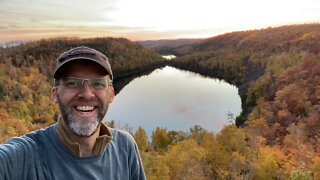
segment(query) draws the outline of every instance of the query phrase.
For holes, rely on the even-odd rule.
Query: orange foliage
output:
[[[25,123],[23,120],[15,118],[9,115],[8,113],[4,112],[0,112],[0,120],[1,118],[0,125],[0,143],[1,143],[7,140],[12,137],[16,136],[20,136],[26,133],[36,129],[37,127],[31,124]]]

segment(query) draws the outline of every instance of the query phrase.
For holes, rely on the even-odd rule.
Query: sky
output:
[[[229,32],[245,30],[261,29],[263,28],[294,24],[311,23],[320,23],[320,0],[90,0],[0,0],[0,42],[5,42],[23,40],[36,40],[44,38],[67,37],[78,37],[82,38],[95,37],[123,37],[134,41],[139,40],[173,39],[190,38],[206,38]]]

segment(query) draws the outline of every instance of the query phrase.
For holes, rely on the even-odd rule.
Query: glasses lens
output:
[[[91,86],[93,88],[98,90],[105,89],[108,85],[112,83],[112,81],[101,78],[91,79],[87,79],[72,77],[66,77],[68,78],[64,78],[61,80],[63,85],[68,88],[73,89],[80,88],[84,82],[84,81],[88,81],[88,82]]]
[[[69,77],[68,78],[64,78],[63,81],[63,85],[67,87],[68,88],[77,88],[81,86],[82,84],[82,79]]]
[[[102,89],[106,88],[108,84],[106,80],[104,79],[92,79],[90,80],[91,86],[95,89]]]

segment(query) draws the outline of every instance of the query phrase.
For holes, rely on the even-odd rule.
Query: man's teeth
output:
[[[82,111],[90,111],[94,110],[94,106],[77,106],[76,109]]]

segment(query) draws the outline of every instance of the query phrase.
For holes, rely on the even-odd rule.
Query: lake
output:
[[[124,87],[121,90],[116,96],[114,100],[110,105],[106,116],[104,120],[109,121],[114,120],[117,126],[129,130],[134,133],[140,126],[144,128],[150,138],[156,127],[161,127],[170,130],[189,132],[189,129],[195,125],[199,125],[208,131],[219,132],[225,125],[229,124],[232,119],[228,115],[233,114],[234,118],[240,114],[241,110],[241,101],[237,87],[222,80],[205,77],[196,73],[181,70],[168,66],[154,70],[148,75],[141,76],[134,79]]]

